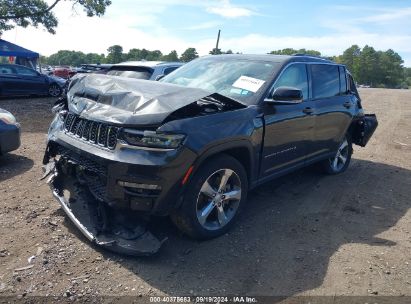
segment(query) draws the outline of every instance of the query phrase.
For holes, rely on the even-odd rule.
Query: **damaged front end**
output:
[[[168,216],[181,201],[184,189],[182,182],[186,173],[197,157],[194,147],[203,136],[197,136],[195,132],[206,132],[208,125],[201,129],[195,128],[195,120],[212,114],[221,113],[220,117],[210,126],[217,127],[219,121],[225,121],[224,113],[246,108],[246,106],[229,98],[202,90],[155,82],[110,77],[103,75],[90,75],[77,78],[71,82],[67,97],[58,101],[53,109],[56,115],[49,129],[47,147],[43,162],[45,172],[43,179],[47,178],[53,194],[65,212],[81,232],[91,241],[112,251],[134,256],[151,255],[159,250],[163,242],[156,238],[147,228],[150,215]],[[232,123],[231,128],[238,130],[236,123]]]
[[[108,206],[104,201],[97,199],[99,190],[98,182],[99,178],[98,173],[87,167],[62,155],[56,155],[56,158],[49,159],[49,162],[44,167],[45,171],[43,179],[47,178],[47,182],[50,186],[53,194],[69,218],[88,240],[109,250],[128,255],[139,256],[144,256],[156,253],[160,248],[162,243],[147,230],[147,219],[137,212],[122,212]]]

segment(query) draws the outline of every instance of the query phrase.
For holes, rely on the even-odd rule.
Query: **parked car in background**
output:
[[[129,254],[151,254],[159,249],[161,244],[146,228],[146,218],[151,215],[170,215],[176,226],[189,236],[199,239],[208,239],[225,234],[233,224],[246,203],[248,190],[268,181],[316,162],[328,174],[341,174],[348,168],[353,150],[352,145],[365,146],[377,127],[376,115],[364,113],[360,98],[351,75],[344,66],[325,59],[309,56],[251,55],[220,55],[203,57],[192,61],[156,82],[101,75],[89,75],[73,80],[66,99],[56,106],[56,116],[49,129],[48,144],[44,159],[45,177],[50,176],[51,190],[69,217],[88,239],[109,249]],[[140,69],[137,74],[148,78],[148,69]],[[77,204],[70,204],[74,198]]]
[[[33,69],[24,66],[13,64],[0,64],[0,96],[13,96],[36,95],[49,95],[55,97],[60,96],[63,90],[67,80],[57,77],[45,75]]]
[[[13,151],[19,148],[20,144],[20,126],[17,122],[14,116],[9,112],[0,108],[0,155]]]
[[[40,66],[37,66],[36,70],[41,73],[47,75],[52,75],[53,73],[53,67],[52,67],[48,65],[42,65],[40,69]]]
[[[114,65],[110,64],[82,64],[80,67],[75,69],[75,72],[78,73],[89,73],[104,74]]]
[[[53,71],[53,75],[64,79],[68,79],[72,77],[72,76],[76,74],[76,71],[72,70],[71,67],[65,66],[58,66],[60,67],[55,67]]]
[[[153,80],[158,80],[164,76],[172,72],[183,65],[183,63],[179,62],[148,61],[130,61],[113,65],[107,72],[106,74],[109,75],[125,77],[138,79]]]

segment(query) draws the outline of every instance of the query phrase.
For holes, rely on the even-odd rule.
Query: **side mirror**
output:
[[[276,104],[294,104],[301,103],[303,99],[303,94],[301,90],[296,88],[290,87],[278,87],[273,93],[271,97],[265,100],[267,103]]]

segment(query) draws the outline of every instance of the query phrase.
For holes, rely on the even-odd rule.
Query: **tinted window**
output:
[[[339,95],[340,90],[339,75],[338,65],[330,65],[326,64],[318,65],[313,64],[315,65],[311,65],[312,80],[313,92],[313,98],[317,99],[318,98],[325,98]]]
[[[118,67],[113,68],[107,72],[107,75],[119,76],[124,77],[131,78],[149,80],[153,72],[151,69],[135,67],[122,67],[118,66]]]
[[[164,71],[164,75],[166,75],[177,69],[179,67],[168,67],[170,68],[166,68]]]
[[[36,71],[29,69],[21,67],[17,67],[16,65],[15,69],[17,73],[17,74],[27,76],[38,76],[36,72]]]
[[[0,67],[0,74],[14,74],[13,70],[9,67]]]
[[[347,92],[347,80],[346,75],[345,68],[340,66],[339,68],[340,74],[340,93],[342,94],[346,94]]]
[[[293,64],[284,70],[276,82],[275,81],[274,90],[279,87],[285,86],[289,87],[293,87],[299,89],[303,92],[303,98],[306,99],[308,98],[308,81],[306,68],[306,64]]]

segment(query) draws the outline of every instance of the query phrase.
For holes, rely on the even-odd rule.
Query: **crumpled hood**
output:
[[[80,115],[85,118],[100,121],[108,122],[113,124],[130,125],[157,125],[161,123],[172,113],[205,97],[210,96],[210,92],[200,89],[184,87],[167,83],[95,74],[89,75],[80,75],[72,80],[68,94],[68,106],[70,111]],[[237,103],[233,99],[232,102]]]

